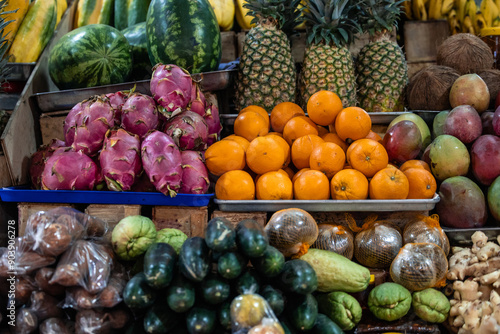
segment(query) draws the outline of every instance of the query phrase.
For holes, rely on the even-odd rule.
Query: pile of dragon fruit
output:
[[[59,190],[102,190],[107,189],[115,191],[158,191],[166,195],[174,196],[178,193],[195,194],[203,194],[207,192],[210,184],[207,169],[204,163],[203,153],[210,144],[218,140],[222,129],[217,107],[207,102],[199,84],[193,80],[187,71],[175,65],[156,64],[150,83],[151,96],[135,92],[118,92],[100,96],[94,96],[75,105],[66,117],[64,124],[64,140],[55,139],[48,145],[43,146],[31,157],[30,173],[34,189]]]

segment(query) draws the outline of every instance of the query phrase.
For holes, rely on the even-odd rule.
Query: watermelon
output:
[[[117,29],[122,30],[132,26],[133,25],[146,21],[147,12],[150,4],[150,0],[114,0],[114,25]]]
[[[146,79],[150,79],[152,74],[152,67],[149,58],[147,50],[146,22],[142,22],[131,26],[121,31],[125,37],[128,41],[131,47],[133,59],[133,68],[131,78],[134,78],[135,80]]]
[[[71,31],[62,36],[50,52],[48,64],[50,77],[59,89],[72,89],[114,84],[125,82],[128,78],[132,69],[132,56],[129,43],[123,34],[115,28],[107,25],[99,24],[91,24]]]
[[[217,70],[220,62],[221,54],[221,41],[219,28],[215,14],[208,0],[152,0],[147,15],[146,25],[148,54],[152,65],[159,63],[168,64],[174,64],[187,70],[192,74]]]

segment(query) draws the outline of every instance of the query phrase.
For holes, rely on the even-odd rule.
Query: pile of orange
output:
[[[391,165],[380,136],[371,130],[372,125],[369,113],[358,107],[343,107],[340,99],[334,92],[320,91],[311,96],[307,104],[307,116],[296,103],[284,102],[276,105],[269,115],[265,109],[254,105],[247,107],[240,111],[234,123],[234,134],[211,145],[205,153],[206,165],[210,172],[219,177],[215,187],[216,197],[225,200],[282,200],[286,199],[315,200],[337,199],[342,200],[375,199],[428,199],[434,196],[437,185],[428,165],[422,160],[409,160],[399,167]]]

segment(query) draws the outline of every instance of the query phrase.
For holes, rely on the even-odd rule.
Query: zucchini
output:
[[[317,289],[318,281],[315,271],[311,265],[305,261],[298,259],[286,261],[284,268],[279,277],[279,283],[283,290],[300,294],[306,294],[311,293]]]
[[[270,245],[269,245],[264,253],[261,257],[251,259],[252,264],[260,274],[266,277],[274,277],[280,274],[284,267],[285,262],[285,258],[283,254],[276,248]]]
[[[207,225],[205,232],[205,240],[208,247],[217,252],[226,252],[231,250],[236,247],[236,232],[232,226],[230,221],[225,218],[217,217],[210,220]]]
[[[235,252],[229,252],[221,255],[218,260],[217,264],[218,274],[227,279],[233,279],[239,276],[243,271],[247,264],[247,260],[240,254]]]
[[[190,334],[205,334],[212,333],[215,328],[216,322],[216,311],[207,307],[201,306],[194,306],[188,313],[186,317],[186,323],[187,329]]]
[[[223,278],[216,275],[211,275],[205,278],[201,284],[202,295],[205,301],[210,304],[219,304],[223,302],[229,298],[230,292],[230,286],[228,282]]]
[[[173,277],[174,269],[175,268],[177,255],[175,249],[170,245],[166,243],[155,243],[149,247],[145,254],[143,268],[147,283],[152,287],[156,289],[161,289],[167,287],[170,283]]]
[[[223,329],[224,328],[226,330],[231,331],[231,328],[232,324],[230,311],[231,301],[226,301],[221,304],[221,305],[218,310],[217,314],[219,323]]]
[[[267,235],[264,230],[262,226],[256,221],[252,219],[244,219],[238,223],[236,230],[236,238],[238,249],[246,256],[250,258],[259,257],[263,255],[267,248],[269,244]]]
[[[154,303],[157,293],[154,289],[149,286],[145,277],[144,273],[139,273],[132,277],[132,278],[126,285],[123,292],[123,301],[129,308],[134,309],[144,309],[150,307]]]
[[[258,293],[260,288],[260,278],[257,272],[254,269],[250,268],[236,279],[235,289],[238,294]]]
[[[321,313],[318,313],[314,327],[311,329],[310,333],[313,334],[344,334],[344,331],[332,320],[327,316]]]
[[[208,274],[210,267],[210,251],[206,244],[204,239],[200,237],[193,237],[186,240],[181,247],[179,254],[179,264],[180,272],[188,279],[195,282],[201,282]]]
[[[168,306],[175,312],[180,313],[185,312],[193,306],[195,302],[195,288],[193,284],[189,281],[185,279],[182,275],[178,274],[178,275],[173,281],[168,288],[166,292]]]
[[[156,334],[157,333],[166,333],[173,329],[177,325],[178,321],[178,315],[169,308],[165,303],[161,302],[157,302],[149,309],[144,318],[144,329],[146,333]]]
[[[309,294],[302,295],[298,294],[289,298],[291,302],[287,307],[286,312],[288,319],[294,328],[300,331],[307,331],[313,328],[315,324],[318,313],[318,303],[313,295],[309,293]]]
[[[276,289],[270,285],[264,285],[261,289],[259,294],[265,299],[277,317],[283,313],[285,306],[285,298],[283,294],[280,290]]]

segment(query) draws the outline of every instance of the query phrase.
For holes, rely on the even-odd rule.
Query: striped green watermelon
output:
[[[148,53],[152,66],[158,63],[169,64],[174,64],[185,69],[191,73],[197,73],[217,70],[221,56],[221,41],[219,28],[215,14],[208,0],[152,0],[147,15],[146,27],[148,42]]]
[[[122,30],[136,24],[141,22],[145,22],[148,10],[150,4],[150,0],[114,0],[114,25],[117,29]]]
[[[147,79],[151,78],[152,72],[152,67],[149,58],[147,50],[146,22],[141,22],[122,30],[122,32],[129,43],[131,47],[133,59],[133,68],[131,76],[134,80]]]
[[[71,89],[98,86],[126,82],[132,70],[132,57],[128,41],[120,31],[110,26],[101,24],[91,24],[71,31],[61,37],[51,51],[48,64],[50,76],[59,89]]]

